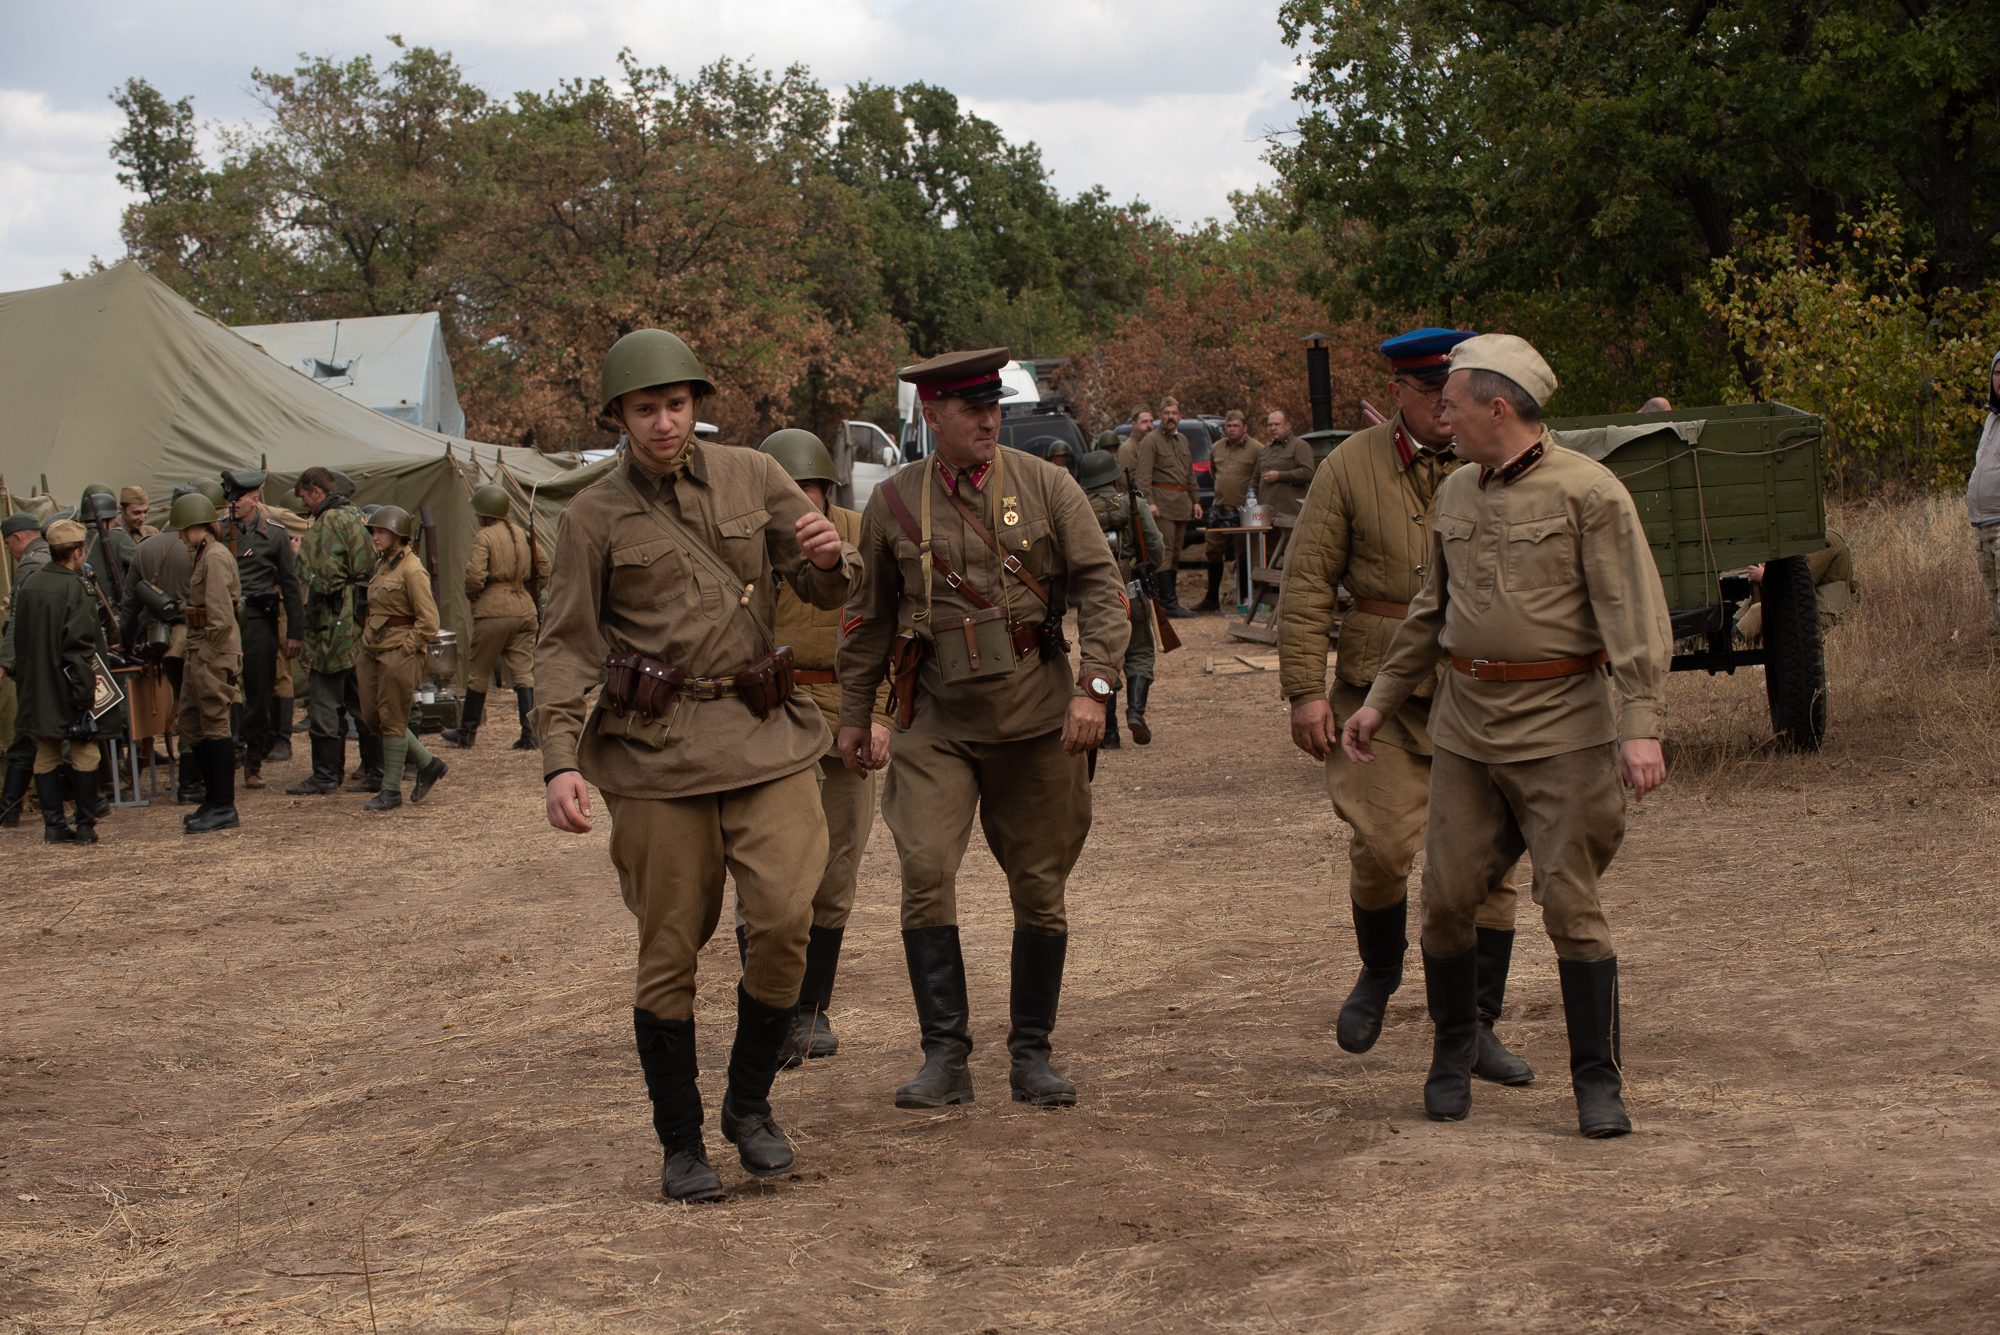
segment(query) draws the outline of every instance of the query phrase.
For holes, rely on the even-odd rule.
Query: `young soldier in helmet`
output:
[[[1401,986],[1407,945],[1407,890],[1415,855],[1425,836],[1433,747],[1429,725],[1436,679],[1419,684],[1377,736],[1377,762],[1363,767],[1350,762],[1338,743],[1340,728],[1361,706],[1389,643],[1426,577],[1436,496],[1445,479],[1464,465],[1435,415],[1452,347],[1475,336],[1470,332],[1425,327],[1381,344],[1392,371],[1388,391],[1396,409],[1389,420],[1356,433],[1337,447],[1311,483],[1288,551],[1279,614],[1280,691],[1292,702],[1290,729],[1295,745],[1326,764],[1325,785],[1336,814],[1352,829],[1348,854],[1351,912],[1362,969],[1338,1016],[1336,1040],[1347,1052],[1366,1053],[1378,1040],[1389,999]],[[1475,1075],[1507,1086],[1526,1085],[1535,1077],[1527,1063],[1501,1045],[1493,1029],[1503,1007],[1515,934],[1516,892],[1509,867],[1502,867],[1478,907],[1476,931],[1480,1021]],[[1341,620],[1334,681],[1327,685],[1325,651],[1342,585],[1354,599]],[[1269,417],[1274,437],[1289,426],[1275,409]]]
[[[845,926],[853,905],[860,860],[866,848],[874,817],[876,786],[873,773],[857,775],[846,769],[833,742],[842,707],[834,663],[843,621],[842,608],[816,608],[787,587],[778,589],[774,631],[777,641],[793,647],[797,683],[819,707],[829,726],[827,751],[820,757],[820,797],[828,828],[829,845],[825,868],[813,898],[813,914],[801,991],[780,1065],[788,1069],[805,1059],[832,1056],[839,1047],[827,1017]],[[861,515],[830,504],[828,497],[835,484],[833,459],[817,436],[801,429],[774,432],[759,448],[778,462],[820,512],[830,518],[843,543],[853,546],[860,537]],[[890,740],[887,685],[879,691],[870,730],[870,754],[886,762]]]
[[[1549,440],[1539,414],[1557,379],[1533,346],[1510,335],[1482,335],[1453,347],[1438,419],[1469,463],[1440,486],[1426,574],[1365,701],[1342,729],[1342,748],[1357,765],[1375,760],[1374,737],[1408,697],[1449,659],[1430,719],[1434,743],[1422,902],[1422,949],[1429,1012],[1437,1032],[1423,1103],[1433,1121],[1467,1117],[1479,1025],[1475,914],[1495,878],[1526,851],[1533,856],[1534,896],[1556,949],[1580,1128],[1587,1138],[1623,1134],[1632,1128],[1621,1098],[1616,957],[1596,887],[1622,840],[1626,817],[1621,779],[1639,801],[1666,777],[1658,739],[1672,642],[1660,580],[1632,496],[1608,468]]]
[[[1006,348],[944,355],[900,372],[914,386],[937,444],[936,457],[907,466],[876,489],[863,515],[863,585],[847,609],[855,628],[839,649],[843,760],[856,773],[875,766],[870,725],[876,690],[894,654],[899,713],[881,805],[901,863],[903,938],[926,1060],[920,1072],[895,1093],[898,1107],[927,1108],[971,1102],[969,1010],[954,885],[976,815],[1007,880],[1014,913],[1009,1046],[1013,1098],[1042,1107],[1074,1105],[1077,1090],[1049,1064],[1067,948],[1065,883],[1087,837],[1091,807],[1086,754],[1097,746],[1130,632],[1117,566],[1080,487],[1064,471],[997,443]],[[1076,607],[1083,665],[1073,681],[1061,621]]]
[[[424,666],[426,647],[440,625],[425,565],[409,543],[417,528],[416,519],[398,506],[382,506],[367,523],[377,560],[368,585],[367,617],[356,664],[358,692],[369,728],[384,740],[384,772],[380,790],[364,805],[366,810],[384,812],[401,807],[401,785],[407,761],[416,767],[412,802],[421,802],[448,767],[425,748],[408,725],[413,699]]]
[[[1134,493],[1119,483],[1122,475],[1113,453],[1094,449],[1080,461],[1076,474],[1100,526],[1116,551],[1120,575],[1128,590],[1130,638],[1122,666],[1128,690],[1128,719],[1136,744],[1149,745],[1152,737],[1145,715],[1149,690],[1156,668],[1155,610],[1151,594],[1150,572],[1165,550],[1164,540],[1150,508],[1143,500],[1133,504]],[[1117,720],[1117,690],[1105,700],[1105,730],[1100,749],[1121,749]],[[1138,598],[1129,597],[1135,579],[1141,585]],[[1140,527],[1135,534],[1132,519],[1136,509]]]
[[[489,483],[475,490],[471,504],[480,526],[468,562],[464,584],[474,620],[466,698],[459,728],[442,732],[443,741],[471,749],[483,719],[486,692],[503,657],[515,692],[521,730],[512,750],[536,749],[529,719],[534,703],[533,655],[538,621],[536,604],[527,587],[531,579],[546,579],[549,572],[547,556],[510,518],[511,499],[503,488]]]
[[[219,534],[217,507],[203,494],[191,493],[174,502],[167,522],[188,547],[192,560],[186,615],[188,635],[177,719],[184,768],[191,757],[203,783],[203,803],[184,818],[184,828],[193,834],[236,828],[241,824],[234,803],[235,757],[231,726],[231,707],[236,701],[242,656],[236,609],[241,594],[235,560]]]
[[[18,585],[14,598],[14,673],[18,677],[21,707],[16,723],[17,734],[32,739],[34,784],[43,809],[45,842],[95,844],[99,752],[91,710],[95,699],[97,657],[106,651],[96,597],[85,588],[82,577],[87,530],[74,520],[58,520],[46,529],[50,560]],[[68,778],[75,805],[75,829],[64,819],[64,740],[69,742]]]
[[[645,329],[621,338],[604,359],[598,402],[630,439],[614,471],[579,494],[562,515],[535,665],[548,820],[556,829],[584,834],[592,828],[587,779],[604,794],[612,819],[610,854],[639,930],[634,1033],[664,1155],[661,1190],[673,1200],[713,1199],[722,1191],[703,1144],[693,1014],[696,956],[718,925],[726,872],[733,873],[745,926],[744,964],[720,1127],[753,1176],[789,1172],[794,1152],[774,1118],[769,1093],[800,993],[816,886],[825,871],[828,843],[816,767],[828,744],[826,725],[810,698],[794,692],[789,649],[776,643],[771,630],[778,578],[816,607],[837,607],[851,591],[854,552],[770,456],[694,440],[696,405],[714,390],[699,359],[676,335]],[[606,688],[588,714],[585,699],[602,678]]]

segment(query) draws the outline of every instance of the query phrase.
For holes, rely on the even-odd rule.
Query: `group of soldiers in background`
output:
[[[162,531],[145,524],[151,500],[143,488],[88,487],[76,510],[30,507],[0,521],[17,572],[0,658],[0,678],[15,704],[14,743],[8,748],[0,825],[17,826],[31,786],[41,807],[47,842],[96,843],[96,822],[108,814],[114,760],[100,743],[127,738],[133,702],[110,679],[137,680],[121,669],[146,664],[171,691],[178,758],[174,783],[188,833],[238,828],[235,786],[263,789],[265,762],[290,760],[295,717],[294,662],[304,666],[312,772],[285,791],[294,796],[365,790],[372,812],[400,807],[406,776],[419,802],[448,770],[409,726],[412,705],[439,618],[428,572],[413,547],[418,521],[398,506],[354,506],[352,479],[329,468],[309,468],[296,486],[311,515],[264,503],[265,474],[240,468],[175,487]],[[472,685],[489,684],[503,659],[520,701],[522,731],[514,749],[535,749],[527,718],[533,704],[532,647],[538,618],[531,588],[549,573],[548,558],[510,518],[505,490],[489,484],[473,494],[481,528],[464,580],[473,608]],[[468,690],[463,721],[443,739],[461,748],[474,745],[483,712],[484,690]],[[349,730],[359,739],[360,762],[351,776],[345,764]],[[155,738],[135,742],[149,756]]]

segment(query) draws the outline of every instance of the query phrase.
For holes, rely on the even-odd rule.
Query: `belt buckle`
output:
[[[1494,660],[1473,659],[1473,677],[1477,680],[1483,680],[1490,681],[1494,680],[1505,681],[1505,664]],[[1481,668],[1496,668],[1500,669],[1497,676],[1483,674]]]

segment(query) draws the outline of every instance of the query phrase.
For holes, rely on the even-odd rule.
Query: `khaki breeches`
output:
[[[516,688],[532,688],[534,684],[532,664],[537,632],[536,618],[532,616],[482,617],[474,620],[470,671],[465,683],[467,690],[485,693],[492,689],[495,669],[504,659],[509,686]]]
[[[363,723],[378,735],[385,737],[400,737],[408,730],[412,703],[422,668],[422,658],[397,647],[380,651],[362,650],[357,654],[355,667]]]
[[[1241,549],[1239,535],[1207,532],[1204,535],[1204,561],[1209,564],[1222,564],[1239,558]]]
[[[639,933],[634,1006],[667,1020],[692,1018],[697,955],[713,934],[720,919],[726,874],[733,876],[747,943],[742,984],[751,997],[769,1006],[788,1009],[797,1003],[813,911],[811,898],[827,862],[827,832],[818,792],[818,772],[811,768],[755,786],[688,798],[643,799],[604,794],[612,821],[610,852],[625,903],[637,920]]]
[[[184,665],[176,719],[176,731],[184,744],[207,740],[231,738],[231,706],[238,701],[238,657],[226,655],[218,662],[213,662],[196,653],[188,656]]]
[[[68,762],[78,773],[89,773],[99,769],[100,753],[97,741],[69,742],[70,756],[66,763],[63,753],[64,739],[35,737],[34,774],[52,773]]]
[[[1432,761],[1429,828],[1422,888],[1422,934],[1426,950],[1442,959],[1457,955],[1474,945],[1474,914],[1486,886],[1526,850],[1533,862],[1532,898],[1542,908],[1544,924],[1560,959],[1598,961],[1616,954],[1599,898],[1598,881],[1621,845],[1625,824],[1625,799],[1614,742],[1546,758],[1503,764],[1484,763],[1438,748]]]
[[[957,924],[955,879],[967,847],[976,809],[988,846],[1007,878],[1016,930],[1045,935],[1066,935],[1065,882],[1081,851],[1090,826],[1091,802],[1086,756],[1063,753],[1060,729],[1024,741],[964,742],[900,732],[892,738],[891,760],[881,796],[883,817],[896,841],[902,875],[902,929]]]
[[[1158,568],[1164,570],[1172,570],[1176,567],[1185,543],[1188,520],[1171,520],[1164,517],[1156,517],[1156,522],[1166,549],[1166,556]]]
[[[1386,908],[1405,898],[1417,849],[1424,844],[1432,774],[1432,759],[1384,743],[1377,738],[1373,763],[1355,766],[1337,744],[1326,761],[1326,788],[1335,812],[1352,830],[1349,848],[1350,896],[1354,906],[1368,911]],[[1477,911],[1477,925],[1504,931],[1515,930],[1518,893],[1514,881],[1514,863],[1510,860],[1489,884]],[[1338,727],[1365,701],[1365,692],[1338,681],[1331,696]]]
[[[820,761],[820,799],[827,823],[829,841],[825,869],[813,898],[813,926],[836,930],[845,928],[855,899],[859,862],[871,836],[878,778],[874,773],[860,779],[847,770],[836,751],[828,753]],[[734,922],[738,928],[747,926],[739,900]]]

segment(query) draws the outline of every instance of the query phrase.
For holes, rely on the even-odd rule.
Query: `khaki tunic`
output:
[[[1196,494],[1190,447],[1185,434],[1176,431],[1169,435],[1156,427],[1137,447],[1133,466],[1134,484],[1151,505],[1158,506],[1158,519],[1183,523],[1193,518]]]
[[[538,618],[533,596],[525,588],[532,558],[535,573],[545,581],[549,571],[548,557],[520,528],[505,520],[481,526],[468,561],[464,587],[474,618],[471,649],[466,680],[469,689],[483,693],[491,688],[496,667],[505,659],[509,683],[517,689],[534,687],[533,654]]]
[[[1258,460],[1255,484],[1260,501],[1271,505],[1274,515],[1296,517],[1315,474],[1315,462],[1310,444],[1297,436],[1287,436],[1265,445]],[[1279,475],[1276,481],[1265,482],[1264,474],[1275,470]]]
[[[185,743],[231,737],[230,706],[237,702],[242,654],[237,612],[241,594],[235,559],[222,539],[210,537],[194,560],[186,606],[206,610],[206,628],[187,630],[185,663],[176,724],[178,733]]]
[[[1240,507],[1246,503],[1248,488],[1258,486],[1260,497],[1263,489],[1257,480],[1263,448],[1247,434],[1241,441],[1233,444],[1225,437],[1218,438],[1212,446],[1210,462],[1214,488],[1214,500],[1217,505]]]
[[[1461,468],[1441,485],[1429,569],[1365,702],[1387,716],[1434,676],[1444,655],[1520,664],[1608,653],[1612,677],[1599,670],[1537,681],[1479,681],[1457,671],[1445,671],[1432,712],[1430,732],[1437,746],[1480,762],[1513,764],[1620,740],[1660,737],[1672,642],[1664,596],[1635,505],[1621,482],[1604,466],[1566,448],[1547,446],[1541,459],[1509,484],[1496,475],[1482,489],[1480,468]],[[1623,702],[1622,724],[1613,701],[1614,685]]]
[[[413,697],[424,667],[425,648],[438,631],[440,618],[423,561],[412,548],[404,547],[398,554],[379,556],[368,585],[368,615],[356,664],[357,682],[365,724],[384,737],[395,738],[407,733]],[[414,621],[410,626],[389,626],[391,619]]]

